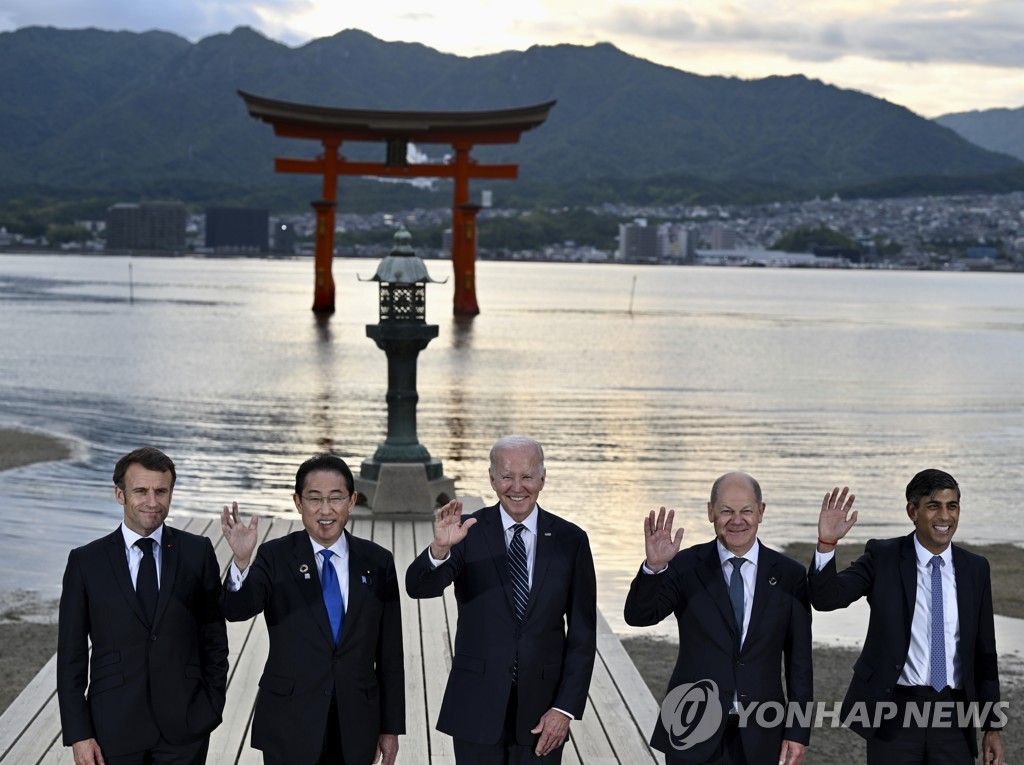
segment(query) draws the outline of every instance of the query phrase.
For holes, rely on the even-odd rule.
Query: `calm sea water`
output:
[[[1024,541],[1014,507],[1024,492],[1024,282],[1020,276],[987,274],[608,266],[484,262],[478,265],[480,316],[467,322],[452,319],[450,284],[427,286],[428,321],[440,325],[439,337],[419,356],[419,436],[463,494],[493,499],[486,477],[487,451],[496,437],[511,432],[531,433],[546,447],[548,478],[541,504],[589,530],[598,568],[600,605],[615,627],[621,629],[621,602],[643,554],[642,517],[662,504],[676,508],[687,530],[684,545],[710,538],[705,506],[712,479],[731,469],[745,469],[760,479],[768,506],[761,537],[770,545],[813,540],[822,495],[833,486],[848,484],[857,492],[861,518],[850,538],[896,535],[909,530],[901,494],[912,473],[927,466],[948,469],[962,482],[964,509],[958,539],[981,542]],[[74,460],[0,474],[0,588],[29,588],[56,595],[68,549],[114,528],[120,518],[109,476],[117,456],[142,443],[160,444],[179,465],[176,514],[213,514],[230,499],[262,515],[288,512],[294,467],[306,456],[329,447],[357,466],[385,437],[386,358],[364,332],[376,317],[376,284],[356,280],[373,274],[376,261],[337,260],[338,312],[322,324],[311,313],[312,264],[308,261],[0,255],[0,424],[63,434],[79,446]],[[434,278],[450,277],[450,263],[430,261]],[[38,539],[47,538],[52,555],[38,556]]]

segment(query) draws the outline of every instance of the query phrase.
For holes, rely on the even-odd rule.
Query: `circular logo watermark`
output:
[[[713,680],[705,679],[692,683],[680,685],[670,691],[661,705],[661,721],[668,734],[671,745],[678,750],[685,750],[710,738],[719,728],[723,714],[717,685]]]

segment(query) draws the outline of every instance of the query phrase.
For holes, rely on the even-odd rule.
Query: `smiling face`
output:
[[[136,463],[129,465],[125,472],[123,479],[124,488],[115,485],[115,497],[124,509],[124,525],[141,536],[149,536],[164,522],[168,514],[173,490],[173,480],[170,471],[153,471]]]
[[[714,502],[708,502],[708,519],[713,523],[716,535],[726,549],[736,556],[744,556],[751,548],[756,538],[759,524],[763,516],[765,506],[764,502],[758,502],[754,487],[748,477],[743,474],[730,474],[721,481]]]
[[[341,536],[357,497],[348,491],[345,477],[336,471],[312,471],[305,477],[302,494],[293,494],[293,501],[302,518],[304,527],[311,538],[325,547],[330,547]]]
[[[922,546],[935,555],[942,553],[949,546],[958,524],[960,506],[959,491],[952,489],[942,489],[920,499],[916,504],[908,501],[907,514],[914,523],[917,537]]]
[[[537,449],[528,445],[498,448],[494,453],[489,472],[490,483],[497,495],[501,505],[516,522],[522,522],[530,513],[537,503],[537,498],[545,483],[546,471],[541,463]]]

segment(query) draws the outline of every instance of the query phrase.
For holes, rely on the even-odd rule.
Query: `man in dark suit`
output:
[[[176,476],[174,463],[156,448],[142,447],[120,458],[113,473],[115,499],[124,507],[123,524],[111,534],[72,551],[68,557],[59,609],[57,687],[64,745],[71,745],[76,765],[139,765],[150,762],[192,764],[205,763],[210,733],[220,722],[225,699],[228,645],[221,608],[219,570],[210,539],[165,526]]]
[[[765,510],[759,483],[747,474],[735,472],[721,476],[713,485],[706,512],[718,539],[679,551],[684,529],[672,532],[674,510],[651,512],[644,522],[646,560],[632,582],[624,608],[625,621],[632,626],[652,626],[674,612],[678,624],[679,650],[660,720],[652,736],[651,745],[666,754],[666,763],[713,763],[717,765],[797,765],[802,760],[810,735],[804,719],[786,714],[785,702],[806,709],[812,698],[811,620],[805,574],[802,565],[761,544],[756,535]],[[786,697],[783,691],[783,668],[786,682]]]
[[[583,716],[596,653],[596,579],[588,538],[582,529],[538,507],[537,499],[546,479],[543,450],[535,440],[520,435],[500,438],[490,452],[489,478],[500,502],[462,518],[462,503],[455,499],[436,512],[434,539],[406,570],[406,590],[412,598],[438,597],[453,582],[459,611],[454,657],[436,728],[452,736],[458,765],[482,764],[559,763],[571,720]]]
[[[999,731],[1003,721],[998,713],[999,687],[989,564],[986,559],[951,544],[960,516],[960,489],[952,475],[932,468],[917,474],[906,487],[906,511],[916,530],[906,537],[868,541],[863,555],[842,572],[837,572],[834,553],[837,544],[857,521],[853,495],[838,487],[824,497],[818,524],[818,547],[808,575],[812,606],[821,611],[838,610],[866,595],[871,606],[867,635],[842,708],[843,721],[867,740],[867,760],[873,765],[897,765],[901,763],[968,765],[979,755],[975,725],[921,724],[908,716],[908,710],[940,709],[935,704],[993,704],[986,710],[981,706],[982,762],[1001,765],[1004,756]]]
[[[398,581],[392,554],[377,544],[353,536],[344,529],[356,500],[352,473],[346,463],[335,455],[319,454],[302,463],[296,474],[293,499],[305,529],[262,544],[249,566],[257,539],[257,518],[241,524],[236,503],[222,510],[222,529],[234,555],[225,585],[224,608],[228,621],[242,621],[263,611],[269,634],[269,654],[260,683],[252,725],[251,746],[262,750],[266,765],[367,765],[372,762],[394,765],[398,749],[398,735],[405,732],[404,662]]]

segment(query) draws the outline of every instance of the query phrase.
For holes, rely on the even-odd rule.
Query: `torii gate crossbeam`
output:
[[[314,298],[313,311],[320,313],[335,312],[335,291],[331,268],[333,257],[337,178],[341,175],[377,176],[395,178],[435,177],[454,179],[452,222],[452,258],[454,278],[453,310],[456,315],[475,315],[479,313],[475,287],[476,236],[475,221],[479,207],[469,203],[469,179],[515,179],[518,175],[517,164],[480,164],[469,155],[474,145],[518,143],[521,133],[543,124],[555,101],[522,108],[479,112],[412,112],[339,109],[274,100],[239,91],[252,117],[273,125],[276,136],[320,141],[324,152],[315,159],[275,158],[276,172],[322,175],[322,198],[312,203],[317,215]],[[420,144],[450,144],[454,152],[451,162],[408,165],[406,155],[409,142]],[[386,143],[386,162],[352,162],[338,152],[344,141]]]

